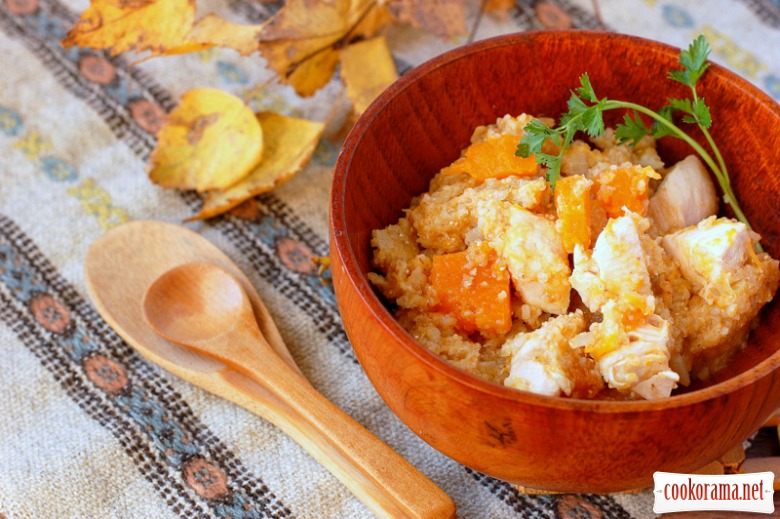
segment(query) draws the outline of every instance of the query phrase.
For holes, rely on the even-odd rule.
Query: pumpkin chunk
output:
[[[607,169],[602,171],[595,176],[595,183],[594,187],[597,201],[601,204],[609,218],[616,218],[624,215],[623,206],[631,212],[644,216],[647,210],[649,180],[662,178],[651,166],[643,167],[634,165]]]
[[[487,337],[497,336],[507,333],[511,327],[510,286],[510,276],[506,268],[499,260],[494,250],[486,242],[478,242],[465,251],[437,256],[433,258],[431,273],[431,283],[437,295],[437,302],[433,310],[451,314],[456,318],[459,327],[466,333],[480,332]]]
[[[586,249],[590,247],[591,205],[590,190],[592,181],[579,174],[558,179],[554,194],[554,200],[557,213],[556,229],[561,237],[564,249],[569,254],[573,253],[575,246],[579,245]]]
[[[510,134],[505,134],[495,138],[491,138],[482,142],[477,142],[469,146],[463,155],[449,166],[442,170],[445,174],[466,173],[476,179],[483,180],[490,178],[504,178],[512,175],[525,176],[532,176],[537,174],[539,168],[533,155],[527,158],[516,156],[515,153],[520,137]]]

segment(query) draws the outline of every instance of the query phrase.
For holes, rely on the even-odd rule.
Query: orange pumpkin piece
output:
[[[574,251],[575,245],[579,244],[586,249],[590,248],[591,232],[591,203],[590,190],[593,182],[582,175],[574,175],[560,178],[556,183],[554,194],[554,200],[557,214],[556,229],[561,238],[565,251],[570,254]]]
[[[644,167],[634,165],[601,171],[595,178],[596,183],[594,187],[597,201],[601,204],[609,218],[616,218],[622,216],[624,206],[631,211],[642,216],[646,213],[647,205],[649,180],[661,178],[651,166]]]
[[[437,303],[433,310],[451,314],[456,318],[459,328],[466,333],[472,333],[477,330],[487,337],[502,335],[511,329],[510,276],[505,266],[499,261],[495,252],[486,242],[479,242],[465,251],[440,255],[433,258],[431,274],[431,283],[437,295]]]
[[[516,156],[515,152],[521,137],[510,134],[505,135],[472,144],[467,148],[462,156],[442,171],[448,174],[466,173],[478,180],[484,180],[488,178],[504,178],[512,175],[525,176],[533,176],[540,170],[533,155],[526,158]]]

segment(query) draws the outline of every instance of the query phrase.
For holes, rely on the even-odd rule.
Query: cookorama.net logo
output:
[[[743,474],[715,475],[704,475],[657,472],[654,475],[654,503],[653,510],[655,514],[688,511],[712,511],[717,510],[764,513],[769,514],[774,513],[774,474],[770,472]]]

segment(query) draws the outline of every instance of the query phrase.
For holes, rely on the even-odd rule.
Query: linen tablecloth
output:
[[[148,362],[122,341],[97,314],[85,288],[83,264],[87,247],[104,232],[129,220],[152,219],[180,223],[198,210],[200,202],[195,194],[159,188],[149,181],[144,169],[163,115],[191,88],[208,85],[242,95],[270,77],[260,56],[242,57],[229,50],[212,50],[129,65],[130,59],[87,49],[63,48],[59,42],[87,4],[86,0],[0,0],[0,404],[0,518],[112,518],[273,517],[352,518],[372,516],[367,509],[296,444],[268,422],[180,380]],[[343,330],[331,285],[323,282],[310,258],[327,255],[327,199],[341,134],[331,128],[302,173],[237,213],[188,226],[222,248],[246,273],[267,304],[302,372],[324,395],[400,453],[454,498],[460,518],[541,517],[652,517],[652,494],[596,495],[530,495],[451,461],[422,442],[391,413],[365,377]],[[697,33],[705,34],[714,50],[711,58],[748,79],[780,100],[780,3],[776,0],[518,0],[504,19],[484,15],[474,36],[478,39],[504,33],[549,27],[602,28],[686,46]],[[288,87],[272,84],[252,101],[253,107],[324,121],[340,96],[339,76],[313,98],[300,98]],[[400,74],[438,53],[464,43],[466,38],[443,40],[417,29],[399,27],[389,30],[388,41]],[[256,23],[270,16],[280,4],[251,0],[224,0],[208,4],[236,20]],[[477,4],[469,6],[469,26],[474,23]],[[349,107],[345,104],[334,120],[343,119]]]

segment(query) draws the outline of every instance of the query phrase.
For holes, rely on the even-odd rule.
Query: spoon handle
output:
[[[240,366],[231,366],[243,372],[225,370],[222,374],[234,387],[242,391],[251,400],[230,398],[235,402],[271,421],[289,435],[344,484],[378,517],[397,518],[455,518],[455,506],[450,497],[405,459],[313,388],[306,379],[294,371],[276,355],[265,355],[254,362],[245,359]]]

